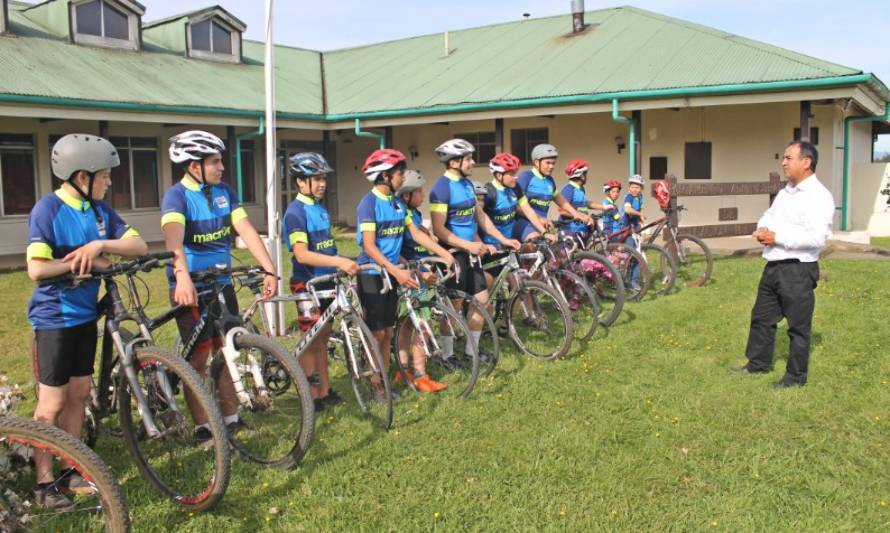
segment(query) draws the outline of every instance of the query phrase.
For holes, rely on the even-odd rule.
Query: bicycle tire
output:
[[[650,272],[650,287],[658,295],[669,295],[675,285],[677,274],[677,265],[674,256],[668,252],[665,248],[660,245],[651,243],[641,245],[641,247],[647,257],[647,262]],[[658,258],[656,266],[646,252],[653,252]]]
[[[288,469],[297,465],[309,449],[314,435],[315,423],[314,405],[308,380],[295,358],[274,341],[262,335],[243,333],[234,337],[235,350],[252,353],[259,364],[265,367],[269,359],[273,360],[278,373],[286,373],[287,388],[276,393],[272,389],[268,398],[264,399],[254,385],[253,376],[245,364],[239,362],[242,383],[251,400],[250,410],[239,405],[239,415],[248,428],[234,434],[229,433],[229,440],[240,455],[252,462],[276,469]],[[210,368],[211,390],[216,393],[216,384],[225,366],[222,354],[214,358]],[[282,427],[283,423],[289,424],[296,421],[296,434],[291,437],[294,431],[293,427]],[[260,451],[259,447],[268,447],[273,449]],[[263,372],[264,380],[268,376]]]
[[[552,273],[566,298],[566,302],[572,315],[573,323],[573,333],[575,341],[584,342],[588,340],[594,335],[599,324],[599,304],[595,292],[582,277],[568,270],[563,269]],[[577,302],[569,301],[577,294]],[[575,309],[572,304],[576,302]],[[586,313],[590,314],[589,318]]]
[[[453,354],[450,361],[453,367],[441,357],[441,353],[434,353],[426,360],[426,370],[432,380],[449,385],[445,391],[458,390],[457,397],[465,399],[471,394],[478,379],[480,365],[477,347],[467,344],[471,339],[469,326],[462,316],[439,301],[422,302],[418,310],[429,309],[431,317],[427,319],[432,335],[441,327],[442,321],[446,321],[454,339]],[[398,320],[393,338],[393,347],[397,348],[399,336],[405,331],[410,331],[413,327],[407,314],[403,314]],[[403,378],[409,376],[409,370],[400,362],[399,351],[394,349],[395,359]],[[429,349],[436,347],[427,345]]]
[[[546,360],[554,360],[565,356],[571,347],[573,339],[573,321],[567,305],[561,296],[551,287],[545,283],[536,280],[520,279],[518,283],[518,289],[511,297],[507,304],[506,315],[506,324],[510,338],[519,349],[529,356]],[[524,294],[532,291],[544,294],[550,301],[548,307],[554,307],[558,310],[565,328],[560,343],[552,350],[546,350],[542,353],[533,351],[528,347],[527,341],[541,335],[547,337],[546,325],[545,320],[551,319],[541,312],[535,317],[525,317],[532,318],[527,328],[523,327],[521,336],[513,317],[518,304],[522,308],[522,298]],[[540,307],[540,303],[533,298],[533,304]]]
[[[600,307],[600,324],[607,327],[612,325],[618,318],[623,310],[625,299],[625,289],[623,280],[619,272],[611,262],[604,256],[594,252],[585,251],[573,254],[570,265],[571,270],[586,280],[588,284],[596,293]]]
[[[634,248],[622,243],[609,243],[607,249],[609,253],[607,256],[619,272],[624,281],[625,289],[625,301],[639,302],[644,298],[649,289],[651,280],[651,273],[644,257]],[[639,289],[633,289],[630,277],[630,270],[634,262],[639,266],[640,274]],[[628,254],[629,258],[626,259],[614,256],[618,253]]]
[[[189,494],[181,494],[182,490],[171,486],[153,466],[140,447],[140,442],[148,443],[177,438],[181,448],[205,448],[195,445],[191,427],[185,427],[187,421],[183,413],[190,412],[187,406],[177,407],[178,413],[168,409],[163,414],[155,413],[155,421],[168,427],[162,437],[148,438],[141,423],[134,419],[135,402],[131,399],[131,391],[125,372],[121,372],[118,390],[118,410],[123,438],[141,473],[153,486],[180,506],[194,512],[207,511],[219,503],[226,491],[230,477],[230,455],[226,429],[218,407],[199,374],[181,357],[153,345],[135,349],[134,356],[134,365],[138,374],[151,378],[146,369],[153,371],[159,367],[171,371],[178,381],[177,387],[186,387],[191,393],[193,400],[206,415],[211,434],[210,445],[205,451],[212,449],[212,468],[208,463],[209,481],[200,480],[196,489],[188,489]],[[177,466],[170,463],[177,462],[181,474],[185,463],[192,469],[196,464],[193,454],[178,461],[166,457],[163,462],[175,471]],[[164,422],[164,416],[175,423]],[[195,477],[208,477],[204,474]]]
[[[696,287],[701,286],[707,283],[712,275],[713,265],[713,255],[708,245],[701,238],[687,234],[677,234],[678,247],[684,247],[685,243],[692,243],[692,253],[684,251],[683,256],[677,255],[678,277],[688,278],[690,276],[684,274],[690,270],[692,275],[696,275],[700,268],[692,265],[698,262],[692,260],[690,256],[696,256],[700,254],[694,251],[695,246],[699,248],[701,256],[703,256],[705,264],[703,273],[693,278],[686,280],[686,287]]]
[[[497,366],[500,359],[500,338],[495,321],[486,305],[481,304],[472,296],[463,291],[454,289],[446,291],[448,298],[459,299],[463,302],[460,311],[463,317],[468,317],[470,307],[482,316],[485,324],[479,343],[480,375],[487,376],[491,374]],[[489,295],[490,300],[494,295]]]
[[[390,379],[383,360],[379,346],[365,322],[358,316],[352,313],[347,313],[341,320],[350,336],[349,343],[344,342],[344,363],[359,407],[364,416],[375,420],[386,430],[391,429],[393,421],[393,402]],[[360,345],[362,349],[361,357],[351,357],[346,352],[352,346]],[[350,359],[355,360],[357,365],[361,365],[356,373],[350,364]],[[383,387],[382,395],[378,395],[378,385]],[[372,360],[372,366],[368,367],[368,359]],[[375,377],[380,382],[375,384]],[[376,372],[373,367],[377,368]]]
[[[36,421],[9,416],[0,416],[0,443],[7,441],[21,445],[44,450],[57,457],[68,461],[83,478],[93,484],[98,492],[98,497],[105,531],[112,533],[125,533],[130,531],[131,525],[126,498],[120,486],[109,468],[94,451],[79,439],[56,427]],[[35,527],[44,530],[57,530],[63,528],[48,526],[39,526],[32,521],[26,526],[29,530]],[[88,531],[85,527],[69,525],[72,530]],[[78,518],[90,513],[77,512]],[[46,517],[46,512],[40,515]]]

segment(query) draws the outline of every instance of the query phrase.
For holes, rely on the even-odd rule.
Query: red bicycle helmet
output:
[[[580,159],[576,159],[569,162],[565,168],[566,176],[570,179],[579,178],[583,176],[589,169],[589,165],[587,161]]]
[[[397,165],[406,161],[405,155],[400,151],[393,149],[378,149],[371,153],[366,160],[361,170],[365,174],[367,181],[374,183],[381,172],[392,169]]]
[[[610,180],[605,183],[604,182],[603,188],[604,192],[608,192],[610,189],[615,188],[621,189],[622,185],[619,181],[615,180]]]
[[[490,160],[489,167],[492,173],[496,172],[510,174],[518,171],[521,165],[519,158],[512,154],[508,153],[498,153]]]
[[[659,205],[662,209],[666,209],[669,207],[671,199],[671,195],[668,183],[665,181],[657,181],[654,187],[654,191],[655,197]]]

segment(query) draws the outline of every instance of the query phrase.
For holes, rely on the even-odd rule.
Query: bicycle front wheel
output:
[[[51,531],[106,532],[121,533],[130,531],[130,522],[126,499],[118,483],[109,469],[96,453],[77,438],[56,427],[35,421],[0,415],[0,458],[10,469],[1,471],[4,491],[0,495],[0,531]],[[45,453],[51,457],[54,464],[65,463],[87,480],[91,493],[82,495],[73,495],[70,506],[58,509],[25,507],[22,503],[32,500],[31,491],[34,482],[33,471],[28,464],[36,453]],[[52,483],[57,484],[61,482],[61,477],[56,477]]]
[[[672,254],[668,253],[662,246],[653,243],[642,245],[642,249],[646,259],[650,273],[650,288],[655,291],[657,295],[666,295],[670,293],[675,284],[677,272],[677,265]]]
[[[480,375],[487,376],[493,372],[500,360],[500,337],[494,320],[486,305],[481,304],[476,298],[462,291],[456,290],[448,290],[447,297],[458,302],[457,312],[467,320],[471,314],[476,313],[482,317],[484,323],[478,345]],[[488,296],[493,299],[493,294]]]
[[[552,274],[558,283],[572,316],[574,339],[581,342],[589,340],[594,334],[599,324],[600,307],[596,295],[583,278],[568,270],[558,270]]]
[[[136,349],[134,356],[135,382],[146,402],[143,406],[138,405],[125,368],[121,370],[118,391],[118,408],[123,438],[141,473],[152,485],[179,505],[192,511],[203,511],[213,508],[222,498],[229,483],[230,456],[225,427],[218,408],[198,373],[182,358],[154,345]],[[203,441],[195,438],[195,422],[190,413],[190,407],[205,414],[209,428],[209,438]],[[149,435],[143,420],[143,413],[149,413],[158,431],[157,435]]]
[[[337,338],[343,351],[343,359],[359,408],[364,415],[388,430],[393,426],[393,401],[389,376],[377,342],[363,320],[355,314],[348,314],[342,318]]]
[[[507,304],[506,320],[509,336],[519,349],[530,356],[547,360],[553,360],[564,356],[570,348],[573,338],[573,321],[567,305],[560,295],[551,287],[544,283],[534,280],[520,280],[518,290],[512,296]]]
[[[677,234],[678,247],[677,254],[678,279],[685,283],[686,287],[696,287],[704,285],[711,277],[713,266],[713,255],[707,244],[701,239],[695,236],[686,234]]]
[[[287,469],[297,465],[309,448],[314,434],[314,406],[308,381],[297,361],[276,342],[266,337],[252,334],[241,334],[234,337],[234,347],[239,352],[235,363],[246,398],[238,398],[239,409],[238,414],[244,425],[237,431],[229,433],[229,439],[237,451],[250,461],[274,468]],[[220,379],[232,380],[222,355],[215,358],[211,366],[212,386],[217,386]],[[262,382],[256,379],[257,372],[263,377]],[[288,383],[287,387],[275,386],[281,383]]]
[[[578,252],[571,257],[570,270],[583,278],[595,293],[600,307],[599,318],[601,325],[610,326],[615,322],[622,312],[625,300],[625,290],[624,281],[615,266],[605,257],[599,254],[591,252]]]
[[[608,258],[617,269],[624,282],[626,301],[638,302],[642,300],[649,289],[651,275],[644,256],[633,247],[623,243],[608,243]]]

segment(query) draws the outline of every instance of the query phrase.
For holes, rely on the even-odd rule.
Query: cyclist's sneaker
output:
[[[59,489],[67,493],[71,493],[79,495],[93,494],[98,492],[97,488],[91,483],[87,481],[73,468],[63,470],[57,483]]]
[[[316,413],[323,411],[327,406],[323,398],[318,398],[313,400],[314,408],[314,409]]]
[[[490,362],[494,360],[494,357],[490,354],[482,352],[480,352],[479,355],[479,359],[480,363],[486,363]]]
[[[410,377],[406,379],[403,374],[400,370],[396,370],[393,377],[391,381],[393,385],[397,385],[404,382],[413,381]]]
[[[509,330],[508,332],[508,327],[504,324],[499,324],[497,327],[499,337],[503,338],[508,336]]]
[[[59,487],[54,483],[49,484],[38,484],[33,493],[36,503],[41,506],[49,509],[64,510],[75,509],[74,503],[60,491]]]
[[[227,424],[227,430],[230,435],[234,435],[241,431],[250,429],[248,425],[244,420],[239,417],[236,421]]]
[[[456,371],[461,370],[463,366],[461,360],[457,356],[453,356],[448,358],[444,358],[440,360],[440,365],[445,369],[449,371]]]
[[[418,391],[426,393],[434,393],[439,392],[447,388],[447,384],[437,382],[431,379],[427,373],[414,379],[414,383]]]
[[[193,437],[197,444],[205,448],[210,448],[213,444],[213,437],[212,433],[208,427],[200,426],[195,428],[193,435]]]
[[[340,404],[344,402],[343,398],[337,393],[334,389],[330,388],[327,396],[323,398],[324,403],[328,406],[334,406]]]

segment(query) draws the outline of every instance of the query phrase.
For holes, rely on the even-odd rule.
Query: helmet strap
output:
[[[69,179],[68,182],[81,197],[84,204],[88,202],[92,211],[93,211],[98,224],[101,220],[100,216],[91,197],[91,192],[94,185],[95,179],[97,173],[84,170],[88,177],[87,192],[81,189],[77,184],[75,179]],[[85,212],[85,207],[81,209]]]

